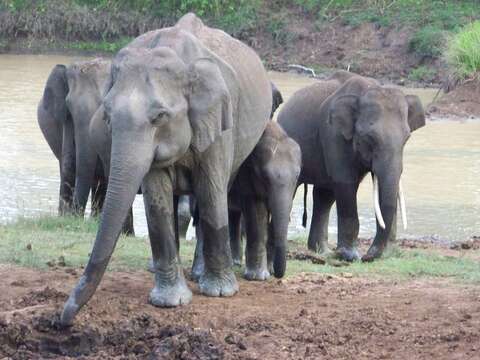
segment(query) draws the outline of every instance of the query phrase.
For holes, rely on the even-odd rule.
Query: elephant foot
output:
[[[270,277],[270,273],[268,269],[263,267],[257,268],[248,268],[248,266],[245,270],[244,274],[244,278],[247,280],[252,281],[264,281],[269,279]]]
[[[240,267],[242,266],[242,262],[241,258],[233,258],[233,265],[236,266]]]
[[[358,260],[360,260],[360,255],[358,251],[355,247],[349,248],[345,247],[341,247],[336,249],[335,253],[336,257],[340,259],[345,261],[352,262]]]
[[[167,282],[163,282],[156,279],[156,284],[150,293],[149,300],[152,305],[159,307],[174,307],[187,304],[191,302],[192,298],[192,293],[188,287],[184,277],[181,274],[174,283]]]
[[[200,276],[199,281],[199,288],[201,293],[207,296],[216,297],[227,297],[232,296],[239,291],[239,287],[234,273],[229,269],[220,274],[214,274],[208,271],[206,271]]]
[[[379,246],[375,245],[372,244],[369,249],[367,253],[362,257],[362,261],[365,262],[372,262],[372,261],[381,257],[383,253],[384,248]]]
[[[333,251],[327,246],[321,246],[318,251],[318,255],[324,257],[328,257],[332,255],[333,253]]]

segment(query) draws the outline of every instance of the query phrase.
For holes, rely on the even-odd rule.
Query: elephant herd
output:
[[[121,232],[133,234],[132,205],[137,192],[143,194],[152,254],[152,268],[155,278],[149,301],[155,306],[170,307],[190,303],[192,295],[184,276],[179,256],[179,230],[190,218],[184,214],[190,205],[196,226],[197,244],[192,272],[201,293],[210,296],[233,296],[239,289],[232,267],[233,261],[242,261],[241,218],[246,232],[245,277],[250,280],[265,280],[272,274],[282,278],[286,269],[287,231],[294,195],[299,184],[312,184],[314,205],[308,245],[311,250],[327,253],[327,230],[330,208],[336,201],[338,214],[338,239],[336,256],[349,261],[360,259],[356,244],[359,226],[356,201],[358,186],[367,172],[373,175],[377,232],[372,245],[362,260],[369,261],[379,257],[396,234],[397,200],[405,226],[406,220],[401,184],[403,148],[411,132],[425,124],[424,110],[418,98],[381,85],[373,79],[342,71],[296,92],[283,107],[276,122],[272,120],[273,113],[283,100],[280,93],[270,81],[260,59],[252,49],[220,30],[207,27],[193,14],[186,14],[175,26],[145,33],[120,50],[112,60],[98,59],[65,66],[57,65],[51,72],[38,108],[38,121],[45,138],[59,162],[60,172],[59,214],[84,214],[89,193],[92,199],[92,213],[101,213],[100,225],[88,264],[64,306],[60,324],[67,326],[93,295],[102,278]]]

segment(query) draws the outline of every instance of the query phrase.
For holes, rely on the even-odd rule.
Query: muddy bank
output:
[[[475,78],[456,85],[445,94],[444,94],[436,101],[428,107],[427,111],[432,118],[439,117],[446,117],[459,120],[466,119],[480,119],[480,79],[477,77]]]
[[[240,293],[231,298],[208,298],[200,295],[195,284],[189,283],[194,292],[193,302],[187,306],[173,309],[157,309],[146,302],[152,285],[152,275],[145,271],[108,273],[96,294],[78,316],[73,327],[61,330],[57,325],[59,311],[82,270],[70,268],[41,271],[0,264],[0,356],[14,359],[63,358],[67,359],[80,356],[84,359],[124,358],[133,359],[300,359],[403,359],[407,358],[474,359],[480,350],[480,308],[479,285],[453,282],[447,279],[428,279],[424,278],[404,280],[385,279],[375,276],[369,278],[353,276],[346,267],[337,275],[302,273],[283,280],[273,279],[267,282],[252,282],[240,281]],[[474,250],[480,242],[474,238],[454,249],[443,247],[446,256],[461,256],[460,249]],[[400,241],[402,247],[432,247],[427,242],[417,243]],[[315,257],[302,259],[312,262]]]

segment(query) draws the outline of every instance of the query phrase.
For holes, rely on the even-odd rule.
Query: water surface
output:
[[[480,226],[480,128],[480,122],[471,121],[461,122],[438,121],[429,123],[412,135],[405,148],[403,182],[407,206],[409,226],[408,231],[399,230],[399,236],[416,237],[433,237],[441,241],[452,241],[476,235]],[[53,66],[58,63],[68,64],[80,58],[58,56],[0,55],[0,189],[0,220],[4,222],[23,216],[33,216],[44,213],[56,214],[58,198],[59,175],[58,164],[38,128],[36,116],[36,107],[42,95],[44,84]],[[359,210],[362,236],[373,236],[375,223],[371,196],[371,182],[368,176],[359,190]],[[290,74],[270,73],[271,77],[282,92],[286,100],[296,90],[311,83],[312,79]],[[303,190],[299,189],[292,216],[290,231],[291,235],[306,233],[301,224]],[[146,234],[146,225],[141,196],[137,196],[134,208],[137,234]],[[425,103],[431,101],[437,90],[423,90],[403,89],[407,93],[417,93]],[[335,209],[332,209],[330,228],[332,235],[336,232]]]

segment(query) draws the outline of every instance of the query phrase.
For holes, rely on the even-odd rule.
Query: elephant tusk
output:
[[[381,211],[379,200],[379,187],[377,175],[373,174],[373,186],[374,206],[376,218],[380,227],[385,230],[385,225],[383,217]]]
[[[401,178],[399,182],[398,195],[398,201],[401,214],[402,221],[404,230],[407,230],[407,219],[406,210],[405,201],[403,193],[403,189],[401,180]]]

